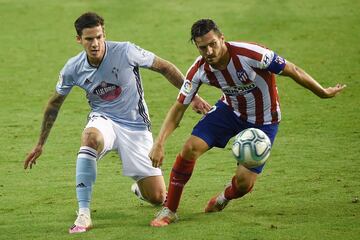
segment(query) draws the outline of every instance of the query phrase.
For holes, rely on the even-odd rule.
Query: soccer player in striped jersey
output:
[[[184,76],[173,64],[129,42],[117,42],[105,41],[104,21],[102,17],[94,13],[89,12],[82,15],[74,22],[77,33],[77,42],[83,46],[84,50],[67,62],[61,71],[54,95],[50,98],[45,110],[40,136],[37,144],[25,159],[24,168],[32,168],[40,154],[61,107],[66,97],[74,86],[78,86],[85,91],[91,110],[86,127],[83,131],[81,139],[81,146],[77,156],[76,167],[76,190],[79,209],[78,216],[73,226],[69,229],[70,233],[85,232],[91,228],[90,205],[92,190],[96,177],[97,163],[105,154],[112,150],[117,151],[122,161],[123,169],[123,175],[133,178],[135,182],[131,188],[138,197],[155,205],[163,203],[166,198],[166,188],[161,170],[152,166],[152,163],[148,155],[153,143],[148,109],[144,97],[140,68],[146,68],[160,73],[173,85],[180,88],[184,80]],[[197,96],[193,104],[195,111],[205,113],[210,109],[210,105]]]
[[[222,91],[222,96],[212,109],[197,123],[176,159],[170,174],[167,200],[164,207],[150,225],[156,227],[165,226],[177,220],[177,210],[184,186],[191,177],[196,160],[204,153],[214,147],[224,148],[230,139],[244,129],[252,127],[258,128],[265,132],[273,144],[281,117],[280,107],[275,78],[276,74],[289,77],[302,86],[308,89],[321,98],[329,98],[333,97],[343,90],[345,85],[337,84],[333,87],[324,88],[313,78],[299,67],[268,49],[254,43],[236,42],[226,42],[223,35],[212,19],[201,19],[193,24],[191,31],[191,39],[199,51],[200,55],[189,69],[177,99],[167,115],[162,126],[159,134],[152,148],[150,155],[154,167],[161,167],[164,156],[164,145],[167,138],[179,124],[189,104],[198,91],[199,87],[203,84],[214,86]],[[239,164],[234,175],[229,183],[221,193],[214,196],[210,200],[205,208],[205,212],[215,212],[223,210],[230,200],[240,198],[252,190],[257,178],[265,165],[249,169]]]

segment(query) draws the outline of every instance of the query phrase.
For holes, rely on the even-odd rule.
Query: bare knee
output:
[[[152,193],[147,196],[147,199],[151,204],[156,205],[161,205],[165,202],[166,198],[166,191],[157,191]]]
[[[166,188],[163,176],[151,176],[138,181],[138,185],[140,189],[142,196],[149,202],[154,205],[160,205],[164,203],[166,199]]]
[[[185,143],[182,150],[181,155],[184,159],[191,160],[195,160],[200,157],[203,153],[207,151],[209,148],[206,142],[200,138],[199,138],[195,136],[191,136]]]
[[[91,127],[92,128],[87,128],[83,130],[81,141],[81,145],[90,147],[100,152],[102,151],[104,144],[104,142],[103,137],[101,133],[98,129]]]

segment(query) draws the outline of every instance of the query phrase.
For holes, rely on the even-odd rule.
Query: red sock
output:
[[[240,189],[237,185],[236,178],[236,176],[233,176],[231,185],[226,188],[224,192],[224,195],[227,200],[231,200],[234,199],[239,198],[245,195],[252,190],[253,186],[252,184],[249,188],[244,189]]]
[[[180,153],[177,157],[172,169],[170,176],[167,199],[165,206],[169,208],[171,211],[176,212],[177,208],[178,208],[182,192],[185,185],[190,178],[192,174],[195,164],[195,160],[187,160],[181,157]]]

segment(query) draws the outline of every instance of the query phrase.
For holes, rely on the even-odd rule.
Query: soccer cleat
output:
[[[92,222],[90,216],[89,216],[85,214],[78,214],[78,216],[74,223],[74,225],[69,229],[69,233],[71,234],[76,233],[80,233],[85,232],[90,230],[92,226]]]
[[[155,227],[163,227],[175,222],[178,220],[178,217],[176,213],[172,212],[169,208],[165,207],[163,207],[157,215],[155,219],[151,221],[150,226]]]
[[[148,200],[143,197],[139,188],[138,184],[136,182],[134,183],[133,183],[131,187],[131,191],[136,195],[136,197],[143,201],[149,202],[148,201]]]
[[[160,203],[155,203],[151,202],[142,196],[141,192],[137,183],[135,183],[137,182],[133,183],[131,187],[131,191],[135,194],[137,198],[148,203],[152,204],[154,206],[164,206],[164,205],[166,201],[166,198],[164,202]]]
[[[223,193],[221,193],[211,198],[207,204],[206,209],[205,207],[205,212],[207,213],[214,212],[218,212],[223,210],[229,202],[231,200],[227,200],[223,195]]]

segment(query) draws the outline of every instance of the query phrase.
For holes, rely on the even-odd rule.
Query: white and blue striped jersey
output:
[[[73,86],[78,86],[85,90],[88,101],[92,111],[100,114],[129,129],[150,129],[150,120],[147,106],[145,101],[139,67],[148,68],[152,66],[155,56],[153,53],[145,50],[129,42],[115,42],[105,41],[106,48],[104,57],[101,63],[98,67],[91,66],[88,62],[86,52],[83,51],[76,56],[68,60],[60,73],[59,80],[56,86],[56,90],[60,95],[68,95]]]

